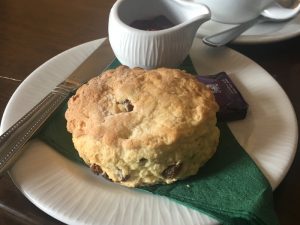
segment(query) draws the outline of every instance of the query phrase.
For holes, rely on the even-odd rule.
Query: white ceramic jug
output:
[[[110,11],[109,22],[109,39],[114,52],[121,63],[130,67],[141,67],[147,69],[161,67],[177,67],[187,56],[197,30],[201,24],[210,19],[210,10],[204,5],[198,3],[186,2],[178,0],[117,0]],[[166,29],[150,31],[133,28],[131,25],[133,21],[151,19],[162,15],[169,19],[175,25]]]

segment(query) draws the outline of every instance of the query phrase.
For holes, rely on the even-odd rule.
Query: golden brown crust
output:
[[[121,66],[116,69],[106,71],[101,76],[94,78],[77,90],[76,94],[69,100],[66,115],[68,131],[72,133],[74,144],[80,155],[88,165],[96,164],[113,180],[128,186],[146,185],[163,182],[170,183],[174,181],[196,173],[201,165],[207,161],[215,151],[218,142],[219,132],[215,125],[218,107],[210,90],[191,75],[180,70],[163,68],[152,70],[145,70],[138,68],[130,69],[125,66]],[[173,169],[177,166],[177,174],[172,177],[163,176],[165,170],[171,165]]]

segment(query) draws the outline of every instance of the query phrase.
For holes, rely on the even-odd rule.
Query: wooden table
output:
[[[74,0],[70,1],[54,0],[0,0],[0,7],[0,118],[9,99],[20,83],[37,67],[52,57],[63,51],[82,43],[107,36],[107,27],[109,10],[114,2],[113,0]],[[229,45],[234,49],[251,58],[267,70],[281,85],[291,100],[298,118],[300,118],[300,36],[292,39],[277,43],[260,45]],[[0,177],[0,224],[62,224],[37,208],[22,195],[12,182],[8,174]],[[300,156],[298,151],[291,169],[281,184],[274,193],[275,209],[282,225],[300,224]]]

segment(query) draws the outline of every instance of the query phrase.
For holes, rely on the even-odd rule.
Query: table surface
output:
[[[0,0],[0,118],[2,117],[6,104],[17,87],[32,71],[47,60],[61,52],[79,44],[107,36],[107,27],[109,11],[114,2],[113,0],[74,0],[70,1],[52,0]],[[268,71],[279,83],[286,92],[294,107],[298,120],[300,116],[300,93],[299,89],[300,81],[300,36],[292,39],[270,44],[250,45],[228,45],[232,48],[251,58]],[[46,214],[32,204],[15,186],[8,175],[3,175],[0,179],[0,224],[62,224]],[[274,193],[275,210],[282,225],[298,224],[300,220],[300,154],[298,150],[295,159],[288,174]]]

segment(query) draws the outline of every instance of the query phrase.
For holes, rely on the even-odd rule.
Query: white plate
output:
[[[10,174],[15,183],[28,199],[48,214],[68,224],[119,224],[142,225],[153,224],[158,225],[175,224],[218,224],[214,220],[192,209],[183,206],[165,198],[123,187],[109,182],[92,174],[87,168],[76,164],[68,160],[40,141],[34,140],[27,144],[25,152],[11,170]],[[230,127],[240,143],[257,163],[274,188],[278,185],[286,174],[293,160],[296,149],[297,139],[297,127],[296,118],[291,103],[282,89],[268,73],[254,62],[242,55],[228,48],[211,48],[203,45],[196,38],[190,53],[199,74],[211,74],[223,71],[227,71],[250,106],[248,115],[245,120],[231,123]],[[3,115],[1,130],[3,132],[43,97],[57,84],[61,81],[83,61],[104,39],[101,39],[75,47],[51,59],[34,71],[17,89],[10,100]]]
[[[296,36],[300,34],[300,14],[298,16],[289,21],[283,22],[268,22],[255,25],[244,33],[234,41],[234,43],[245,44],[249,44],[268,43],[282,41]],[[202,37],[223,31],[232,27],[236,25],[225,24],[212,21],[208,21],[201,26],[196,34],[200,37]]]

